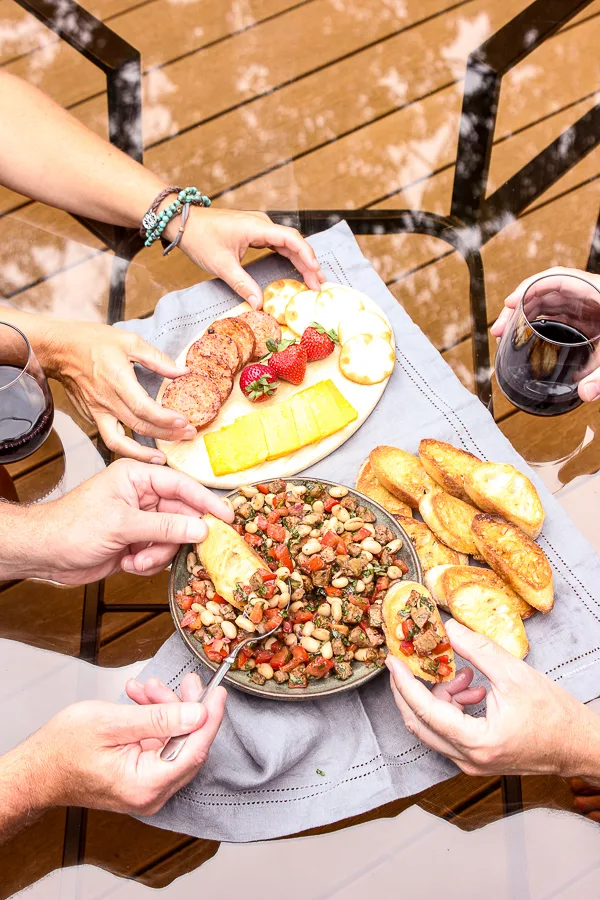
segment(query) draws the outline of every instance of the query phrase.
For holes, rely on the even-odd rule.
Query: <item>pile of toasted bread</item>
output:
[[[418,457],[395,447],[379,446],[372,451],[359,472],[355,487],[392,513],[410,537],[422,566],[426,585],[437,604],[466,626],[492,639],[520,659],[528,653],[529,645],[523,622],[538,610],[546,614],[552,609],[554,601],[552,570],[546,556],[534,539],[540,534],[545,515],[538,493],[530,480],[512,465],[488,462],[435,438],[420,441]],[[469,557],[490,567],[470,565]],[[418,511],[422,521],[413,518],[413,511]]]

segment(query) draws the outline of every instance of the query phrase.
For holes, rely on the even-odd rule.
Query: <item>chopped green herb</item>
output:
[[[316,769],[316,774],[322,777],[325,777],[325,773],[320,769]]]

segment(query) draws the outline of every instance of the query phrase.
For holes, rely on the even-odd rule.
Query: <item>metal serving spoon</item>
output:
[[[225,657],[199,698],[198,703],[203,703],[209,693],[221,683],[238,656],[243,647],[264,640],[273,635],[282,627],[282,623],[263,634],[253,633],[236,645],[232,652]],[[189,736],[185,734],[168,739],[160,754],[160,760],[171,761],[175,760],[183,747]],[[280,613],[287,612],[291,599],[292,589],[291,580],[288,579],[289,599],[287,605]]]

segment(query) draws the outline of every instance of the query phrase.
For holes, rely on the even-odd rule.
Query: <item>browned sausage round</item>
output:
[[[253,332],[249,325],[237,317],[228,317],[214,321],[207,330],[207,334],[215,333],[227,335],[236,343],[240,357],[240,368],[244,366],[249,362],[253,355],[255,347],[255,341]]]
[[[195,355],[188,364],[191,371],[195,374],[204,375],[214,382],[219,391],[221,404],[223,404],[232,392],[234,381],[233,376],[230,369],[216,359]]]
[[[249,325],[254,334],[256,344],[254,354],[254,359],[258,359],[268,352],[266,344],[267,339],[271,339],[276,342],[280,342],[282,333],[280,325],[274,317],[269,314],[262,311],[253,310],[242,314],[238,317]]]
[[[238,370],[240,363],[240,355],[236,344],[231,338],[223,334],[205,334],[191,346],[186,357],[186,364],[190,369],[194,368],[195,361],[198,357],[202,357],[219,362],[233,374]]]
[[[162,406],[180,412],[198,429],[206,425],[216,417],[220,409],[221,405],[219,390],[213,381],[204,375],[191,373],[179,377],[171,382],[166,389],[162,399]]]

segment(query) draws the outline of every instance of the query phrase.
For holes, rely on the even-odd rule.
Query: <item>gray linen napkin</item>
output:
[[[389,801],[418,792],[457,773],[454,764],[422,745],[406,731],[392,698],[386,672],[363,688],[332,698],[291,705],[253,698],[230,688],[225,719],[207,763],[196,779],[168,802],[161,812],[147,820],[156,826],[207,838],[232,842],[269,839],[354,816]],[[342,223],[310,239],[328,279],[356,287],[378,301],[395,328],[397,365],[379,405],[356,434],[329,457],[308,470],[310,474],[353,484],[360,465],[374,445],[388,443],[416,453],[420,438],[436,436],[489,460],[511,462],[534,479],[548,515],[539,541],[555,571],[556,605],[550,616],[537,615],[525,624],[531,645],[528,662],[585,702],[600,694],[600,559],[572,524],[555,499],[506,440],[480,402],[463,387],[431,343],[405,313],[361,253],[347,224]],[[221,282],[213,281],[164,296],[150,319],[120,323],[174,357],[201,326],[237,302],[233,292]],[[154,675],[175,688],[185,672],[197,670],[205,680],[211,673],[189,655],[178,635],[171,637],[141,673],[141,680]],[[294,274],[287,260],[273,256],[255,264],[251,272],[261,285]],[[139,380],[155,396],[160,379],[143,370]]]

